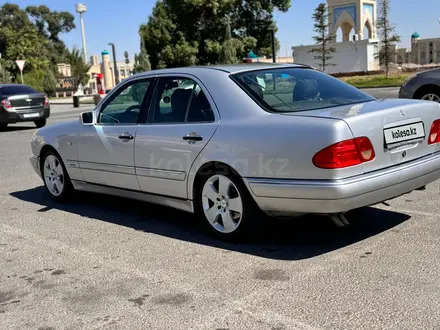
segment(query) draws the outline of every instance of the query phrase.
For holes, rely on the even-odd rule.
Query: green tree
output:
[[[13,80],[12,79],[10,72],[8,71],[2,67],[1,69],[0,67],[0,84],[4,84],[9,83]]]
[[[26,61],[25,67],[24,71],[47,68],[50,62],[47,47],[46,49],[47,42],[32,25],[25,25],[20,30],[16,30],[9,27],[0,27],[0,43],[4,43],[6,47],[2,54],[5,58],[4,65],[12,74],[17,75],[19,74],[19,70],[15,62],[18,58]]]
[[[54,72],[52,70],[48,70],[45,74],[43,80],[43,89],[45,93],[49,96],[52,96],[56,91],[56,85],[57,83]]]
[[[59,35],[62,33],[67,33],[75,27],[73,15],[67,12],[50,11],[46,6],[30,6],[23,10],[16,4],[6,3],[0,7],[0,50],[5,60],[5,66],[10,70],[13,75],[17,75],[19,72],[14,60],[21,59],[26,60],[25,71],[47,68],[54,69],[57,63],[65,61],[67,56],[67,49],[64,43],[60,39]]]
[[[77,88],[80,84],[85,85],[89,82],[90,78],[89,71],[92,65],[85,63],[81,51],[74,47],[68,54],[68,62],[71,66],[72,77],[74,78],[74,87]]]
[[[135,58],[133,71],[136,73],[144,72],[149,71],[151,70],[151,66],[148,54],[147,53],[143,40],[141,38],[141,50],[139,54],[135,54]]]
[[[38,31],[48,40],[47,46],[49,50],[52,64],[66,61],[68,53],[66,46],[59,36],[61,34],[67,33],[75,28],[74,17],[71,13],[64,11],[60,12],[56,11],[51,11],[47,6],[41,5],[43,6],[27,6],[26,11],[31,18]]]
[[[380,51],[375,56],[379,58],[380,62],[384,64],[387,78],[391,77],[390,76],[389,69],[391,63],[394,56],[394,51],[392,46],[399,42],[400,42],[400,37],[395,32],[395,26],[391,23],[389,19],[390,9],[390,0],[381,0],[379,7],[379,11],[377,23],[378,32],[381,42],[381,47]]]
[[[333,58],[332,54],[337,51],[335,48],[328,45],[334,41],[334,37],[329,33],[328,12],[328,6],[324,3],[320,3],[313,14],[314,24],[314,30],[317,34],[313,38],[319,47],[314,48],[308,52],[315,54],[314,59],[319,61],[319,65],[324,73],[328,66],[332,66],[335,65],[328,62]]]
[[[74,17],[71,13],[63,11],[64,12],[51,11],[47,6],[41,5],[43,6],[28,6],[25,11],[34,19],[36,27],[38,28],[39,32],[45,35],[49,39],[53,41],[60,41],[59,36],[60,33],[67,33],[75,28]]]
[[[228,21],[226,29],[226,35],[225,40],[222,45],[220,49],[219,56],[219,63],[224,64],[232,64],[237,63],[237,48],[236,50],[237,45],[232,38],[231,29],[231,27],[229,21]]]
[[[237,56],[243,56],[245,40],[247,48],[251,40],[254,51],[262,56],[271,56],[271,37],[270,30],[276,25],[272,14],[276,10],[286,12],[290,6],[290,0],[162,0],[157,2],[147,23],[141,26],[139,32],[145,42],[145,46],[150,58],[152,68],[171,67],[196,64],[200,65],[218,63],[221,45],[224,40],[224,33],[227,23],[223,18],[230,17],[232,38],[236,47]],[[275,41],[278,48],[279,42]]]
[[[30,86],[38,92],[42,93],[43,91],[44,93],[44,87],[43,83],[45,74],[43,70],[39,69],[35,69],[23,75],[23,79],[25,84]],[[21,78],[18,78],[17,81],[21,82]]]

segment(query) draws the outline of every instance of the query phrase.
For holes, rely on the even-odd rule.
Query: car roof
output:
[[[267,63],[255,62],[253,63],[241,63],[237,64],[221,65],[201,66],[201,68],[206,68],[219,70],[224,71],[230,73],[235,73],[245,71],[256,70],[260,70],[276,68],[302,67],[309,67],[301,64],[279,63]]]
[[[191,74],[196,74],[202,71],[222,72],[230,74],[249,71],[258,70],[270,69],[275,68],[313,68],[311,66],[295,63],[291,64],[287,63],[267,63],[255,62],[253,63],[227,64],[221,65],[190,66],[173,68],[159,69],[144,72],[136,74],[130,78],[137,76],[160,74],[186,73]]]
[[[15,87],[19,86],[24,87],[29,87],[29,86],[22,84],[0,84],[0,88],[5,87]]]

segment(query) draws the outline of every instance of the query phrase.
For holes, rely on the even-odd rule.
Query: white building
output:
[[[332,54],[333,58],[329,61],[332,65],[327,67],[325,71],[328,73],[334,73],[357,72],[380,70],[379,60],[376,55],[379,51],[379,40],[377,39],[376,24],[377,17],[376,0],[327,0],[329,12],[329,25],[330,33],[335,37],[335,42],[328,45],[335,48],[336,52]],[[312,49],[317,47],[317,45],[301,46],[292,47],[295,62],[308,65],[319,68],[321,63],[313,57],[318,54],[310,53]]]

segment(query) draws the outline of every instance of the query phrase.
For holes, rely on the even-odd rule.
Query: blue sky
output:
[[[115,42],[118,60],[122,60],[124,50],[128,51],[132,55],[139,50],[139,42],[138,29],[141,24],[147,21],[156,0],[83,0],[88,9],[84,17],[86,35],[87,55],[98,54],[104,49],[110,50],[109,42]],[[402,46],[409,46],[411,34],[416,30],[423,38],[434,37],[440,37],[440,25],[438,21],[440,14],[440,0],[391,0],[391,13],[390,17],[402,39]],[[292,5],[288,13],[276,13],[279,30],[277,35],[281,43],[280,56],[290,55],[292,46],[303,44],[312,44],[313,26],[312,16],[313,11],[322,0],[292,0]],[[77,29],[61,37],[69,47],[76,45],[81,49],[81,37],[79,17],[75,12],[75,4],[79,1],[71,0],[9,0],[23,8],[28,5],[37,5],[44,4],[54,10],[66,10],[75,14]]]

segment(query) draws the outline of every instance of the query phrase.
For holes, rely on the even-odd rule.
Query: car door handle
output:
[[[134,136],[128,133],[124,133],[120,135],[119,138],[119,139],[126,140],[130,140],[134,139]]]
[[[197,141],[199,141],[203,140],[203,137],[199,135],[195,135],[189,134],[185,136],[184,135],[183,140]]]

